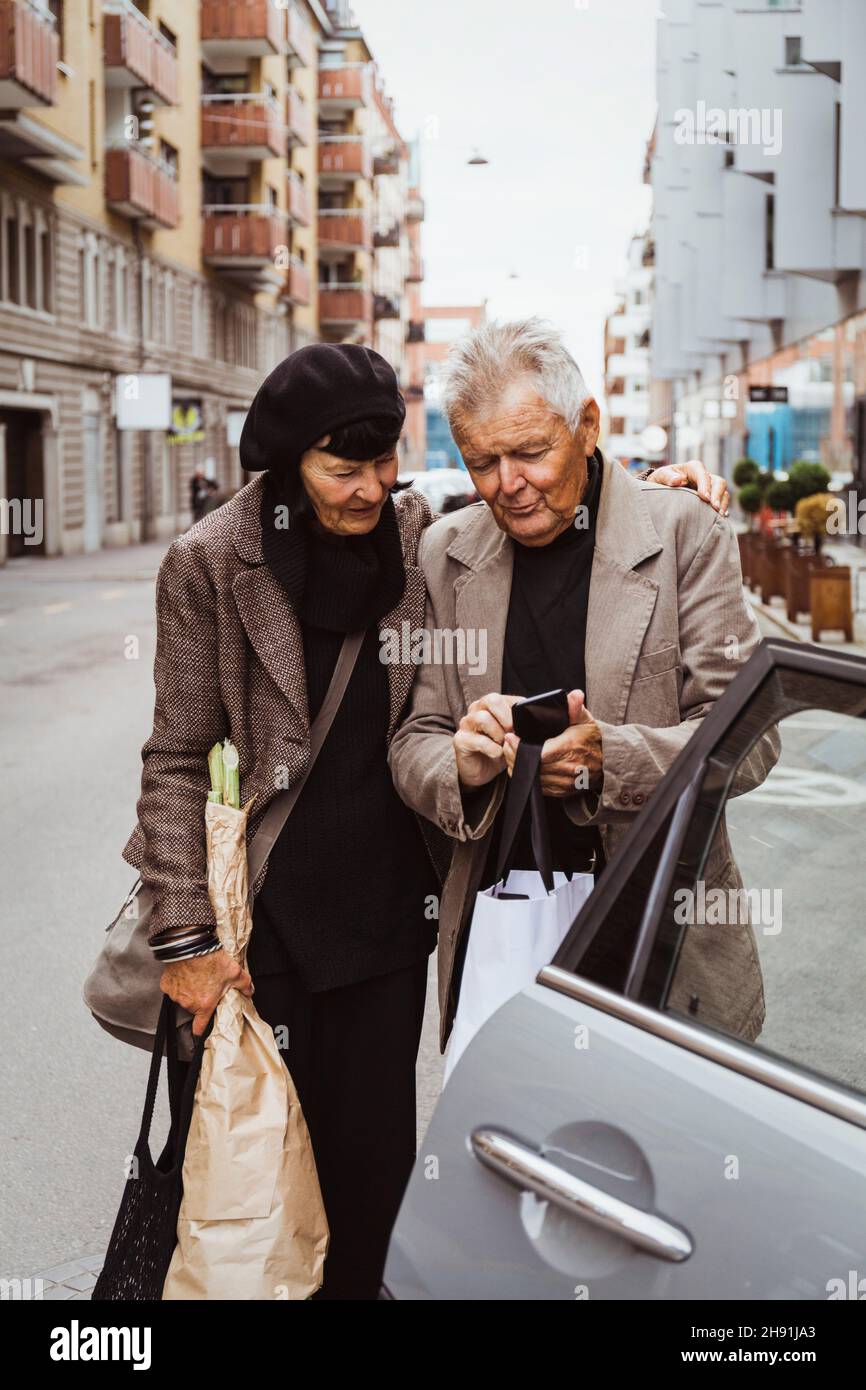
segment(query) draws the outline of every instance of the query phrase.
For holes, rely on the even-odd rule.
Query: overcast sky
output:
[[[629,237],[645,225],[650,203],[642,179],[644,152],[654,119],[655,0],[360,0],[353,7],[395,102],[398,124],[405,138],[422,135],[422,181],[428,210],[422,241],[428,276],[422,289],[426,304],[488,302],[489,313],[501,319],[536,312],[557,322],[593,390],[600,391],[603,371],[603,320],[614,304],[616,278],[623,274]],[[487,168],[466,166],[475,146],[491,161]]]

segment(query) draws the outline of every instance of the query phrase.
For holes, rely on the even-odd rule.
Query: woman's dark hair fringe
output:
[[[323,451],[331,455],[355,461],[367,461],[375,459],[391,451],[400,439],[401,430],[391,418],[374,416],[366,420],[349,424],[338,428],[332,432],[330,441]]]

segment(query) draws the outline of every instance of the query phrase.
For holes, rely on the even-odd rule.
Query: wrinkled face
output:
[[[348,536],[365,534],[373,530],[379,521],[382,509],[397,479],[398,471],[397,446],[374,460],[367,461],[345,460],[323,451],[330,439],[328,434],[303,455],[300,467],[301,478],[318,520],[323,528],[336,534]]]
[[[572,524],[587,482],[587,458],[593,454],[599,434],[599,409],[593,398],[585,402],[580,424],[575,434],[541,397],[533,380],[525,377],[512,382],[494,406],[476,415],[463,415],[454,425],[454,436],[480,497],[489,505],[500,529],[522,544],[535,547],[547,544]]]

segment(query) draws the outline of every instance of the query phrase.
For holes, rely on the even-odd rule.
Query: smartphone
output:
[[[569,726],[568,701],[567,692],[561,688],[522,700],[512,707],[514,729],[519,738],[533,744],[540,744],[563,733]]]

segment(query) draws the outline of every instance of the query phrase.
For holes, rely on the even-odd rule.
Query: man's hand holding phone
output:
[[[584,691],[575,690],[568,693],[568,728],[556,737],[549,738],[543,743],[540,772],[541,787],[544,796],[565,797],[582,790],[597,790],[601,785],[603,773],[602,740],[600,731],[585,705]],[[504,747],[505,765],[510,776],[513,770],[519,738],[512,730],[505,736]]]
[[[506,737],[513,732],[512,706],[522,697],[491,693],[472,703],[460,722],[453,742],[460,784],[465,788],[476,788],[486,785],[502,772],[506,765],[504,749]]]

